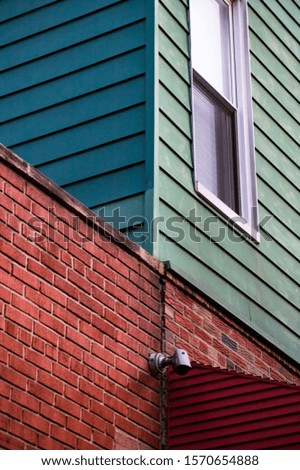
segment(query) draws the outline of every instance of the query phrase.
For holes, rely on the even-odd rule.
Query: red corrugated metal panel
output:
[[[170,449],[300,449],[300,387],[247,375],[195,364],[187,376],[178,376],[173,371],[169,374],[168,397],[168,436]]]

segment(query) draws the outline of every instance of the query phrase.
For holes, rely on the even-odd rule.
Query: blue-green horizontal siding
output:
[[[86,94],[76,99],[62,103],[51,107],[10,121],[1,125],[1,137],[8,147],[24,142],[36,139],[86,122],[109,115],[145,102],[144,84],[144,77],[138,77],[92,93]]]
[[[92,208],[99,205],[99,194],[104,204],[114,200],[121,200],[122,198],[126,198],[133,194],[141,193],[144,189],[145,182],[144,165],[142,164],[132,165],[132,166],[123,168],[119,170],[94,177],[87,180],[82,180],[65,186],[65,189],[76,198],[81,201],[86,205]],[[131,185],[128,185],[128,181],[130,181]]]
[[[34,0],[18,2],[13,2],[10,0],[1,0],[0,5],[0,14],[1,22],[3,22],[21,15],[23,15],[28,12],[32,12],[34,10],[42,8],[50,4],[56,3],[59,0]]]
[[[140,134],[135,135],[99,146],[62,159],[51,161],[37,165],[38,169],[48,176],[51,179],[56,181],[59,185],[63,187],[76,181],[93,177],[96,174],[103,174],[111,172],[127,166],[140,163],[144,161],[145,136],[142,131]],[[72,172],[69,171],[72,167]],[[84,166],[82,163],[84,160]]]
[[[151,187],[151,179],[146,173],[146,110],[152,104],[147,102],[147,62],[146,36],[148,30],[146,0],[111,0],[95,1],[69,0],[48,2],[41,0],[22,5],[18,2],[5,2],[7,10],[0,19],[0,59],[2,71],[0,81],[0,141],[18,154],[87,205],[97,210],[105,205],[116,204],[120,206],[131,198],[144,201],[144,192]],[[136,205],[136,210],[145,210],[144,202]]]
[[[299,264],[300,253],[299,238],[299,86],[298,82],[299,68],[297,53],[299,31],[292,15],[288,14],[290,5],[300,13],[291,0],[285,4],[281,1],[261,2],[249,1],[249,8],[252,72],[252,83],[255,129],[261,242],[257,244],[245,239],[238,231],[234,231],[224,218],[197,194],[194,189],[191,124],[189,61],[186,46],[188,42],[188,3],[181,0],[159,0],[159,62],[158,83],[159,113],[158,120],[159,136],[158,153],[159,169],[156,213],[162,217],[157,234],[156,254],[162,260],[170,262],[171,267],[232,313],[296,360],[300,361]],[[282,22],[279,14],[283,11],[284,15]]]
[[[93,93],[99,93],[100,89],[112,86],[130,79],[130,78],[142,75],[145,71],[145,59],[144,48],[142,47],[105,60],[97,64],[67,74],[55,79],[37,85],[33,88],[31,87],[0,98],[0,108],[5,110],[5,114],[0,115],[0,122],[7,122],[56,105]],[[101,77],[101,81],[99,84],[99,77]],[[34,93],[35,100],[32,99]]]
[[[132,108],[123,110],[113,114],[79,125],[64,130],[60,132],[42,137],[29,142],[12,146],[17,154],[28,160],[34,165],[45,163],[99,146],[110,142],[114,142],[137,133],[145,131],[145,125],[144,121],[145,115],[145,106],[142,104]]]

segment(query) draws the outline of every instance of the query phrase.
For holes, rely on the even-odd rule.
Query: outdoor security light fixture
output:
[[[189,357],[186,351],[182,349],[176,348],[173,356],[168,356],[162,353],[150,353],[148,361],[150,371],[153,376],[156,376],[163,372],[165,368],[172,364],[173,368],[176,373],[180,375],[184,375],[192,368],[190,362]]]

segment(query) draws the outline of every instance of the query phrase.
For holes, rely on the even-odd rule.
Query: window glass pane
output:
[[[230,24],[230,6],[223,0],[190,0],[190,6],[192,53],[192,64],[194,69],[207,81],[224,96],[232,102],[232,91],[231,50],[232,50]]]
[[[201,84],[194,80],[194,88],[193,92],[194,120],[195,152],[196,172],[199,182],[201,183],[233,210],[238,213],[237,171],[235,162],[234,133],[235,132],[234,125],[235,118],[234,111],[229,110],[203,88]]]

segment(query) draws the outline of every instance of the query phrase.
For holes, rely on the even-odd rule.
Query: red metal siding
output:
[[[169,402],[168,411],[168,427],[169,449],[300,449],[300,387],[286,384],[275,381],[200,365],[194,365],[192,370],[187,376],[181,377],[172,372],[169,376],[168,397]]]

